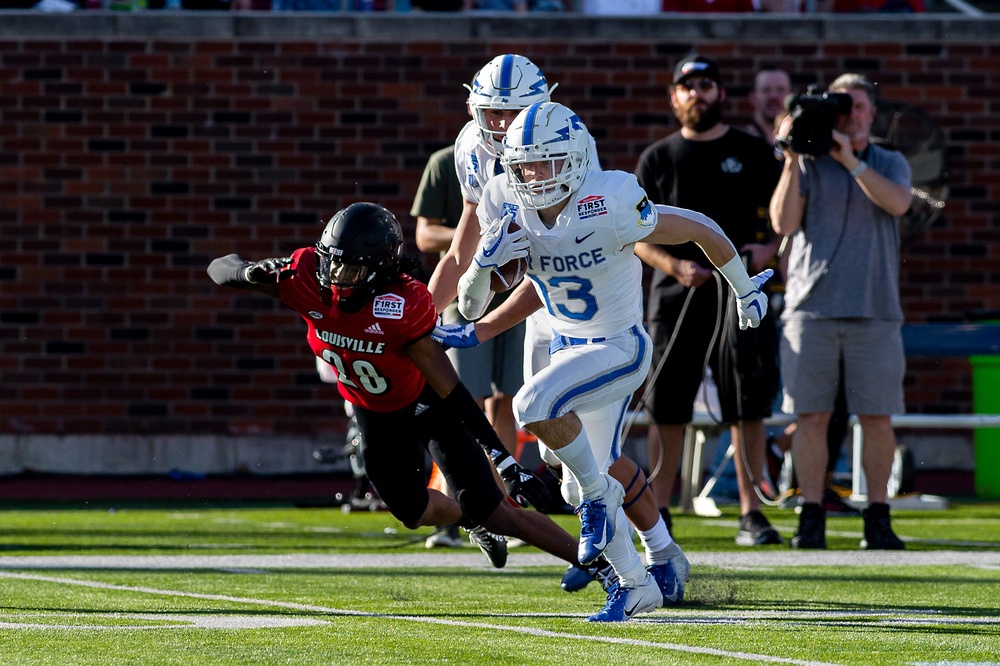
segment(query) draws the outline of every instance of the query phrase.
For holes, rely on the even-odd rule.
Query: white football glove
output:
[[[513,232],[508,232],[508,226],[514,216],[508,214],[499,220],[495,220],[481,237],[474,258],[475,263],[480,267],[486,269],[496,269],[515,259],[526,257],[530,246],[525,230],[521,228]]]
[[[767,311],[768,300],[766,295],[761,292],[760,288],[773,274],[773,269],[767,269],[750,278],[756,287],[754,290],[743,296],[736,295],[736,300],[739,319],[739,325],[741,330],[758,327]]]

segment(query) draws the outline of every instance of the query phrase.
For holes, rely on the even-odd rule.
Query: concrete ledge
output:
[[[0,474],[18,474],[26,472],[58,474],[165,474],[174,471],[196,475],[213,474],[293,474],[349,471],[349,464],[321,465],[314,460],[312,455],[317,446],[341,442],[319,442],[309,438],[197,436],[86,435],[0,435]]]
[[[492,40],[581,42],[656,41],[685,43],[718,40],[754,42],[814,42],[825,41],[882,42],[888,38],[915,41],[992,43],[1000,27],[1000,14],[978,17],[944,14],[910,16],[886,15],[824,15],[797,19],[775,14],[750,15],[666,14],[649,17],[597,17],[578,15],[531,15],[522,19],[496,15],[378,14],[296,12],[292,13],[171,12],[153,11],[130,13],[103,11],[84,11],[55,15],[31,11],[0,10],[0,37],[7,39],[59,38],[174,39],[349,40],[372,42],[441,41],[455,42]]]

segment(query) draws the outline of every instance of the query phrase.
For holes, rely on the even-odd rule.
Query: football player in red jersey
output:
[[[410,265],[401,255],[403,230],[391,212],[373,203],[355,203],[338,212],[329,222],[315,247],[298,248],[290,257],[266,259],[251,263],[234,254],[214,259],[207,272],[218,285],[251,290],[276,298],[297,312],[307,324],[307,340],[314,354],[337,369],[339,391],[354,407],[362,437],[361,453],[369,479],[391,513],[408,528],[456,523],[468,529],[473,540],[499,569],[507,559],[503,535],[518,538],[576,565],[577,540],[542,513],[523,510],[505,501],[482,450],[486,451],[504,482],[509,495],[523,505],[546,492],[540,481],[518,465],[505,450],[485,416],[458,377],[442,347],[430,338],[438,317],[427,287],[404,272]],[[426,486],[425,448],[429,452],[456,493],[454,500]]]

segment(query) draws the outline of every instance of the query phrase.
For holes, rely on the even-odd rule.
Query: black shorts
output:
[[[731,424],[741,419],[754,421],[770,417],[779,385],[777,333],[773,316],[765,316],[758,328],[739,331],[731,288],[723,285],[722,325],[708,356],[708,363],[718,388],[722,423]],[[659,373],[657,383],[647,391],[645,403],[652,413],[654,422],[662,424],[683,424],[691,421],[697,392],[703,377],[703,368],[718,316],[718,289],[712,280],[695,290],[668,357]],[[649,332],[653,342],[652,372],[658,367],[689,290],[685,290],[684,294],[667,303],[661,303],[657,319],[650,322]],[[742,405],[737,405],[737,384],[735,370],[738,366]]]
[[[440,469],[466,517],[477,525],[482,524],[505,497],[495,480],[491,465],[483,450],[453,414],[444,411],[441,398],[427,385],[416,402],[400,410],[392,412],[375,412],[355,407],[356,416],[362,435],[361,454],[369,480],[392,514],[403,523],[416,522],[424,512],[429,500],[427,484],[428,476],[425,451],[429,453]]]

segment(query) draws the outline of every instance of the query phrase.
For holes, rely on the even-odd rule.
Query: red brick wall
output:
[[[248,258],[282,254],[315,241],[327,217],[354,200],[378,200],[409,223],[407,212],[427,154],[451,141],[466,119],[462,84],[496,52],[518,51],[532,58],[559,87],[556,97],[578,111],[595,133],[605,168],[631,169],[640,150],[673,127],[665,92],[673,64],[691,44],[635,43],[629,34],[620,44],[417,42],[325,43],[294,41],[16,40],[0,41],[0,392],[0,433],[312,433],[342,426],[340,403],[329,388],[319,385],[298,318],[267,300],[215,287],[204,271],[212,258],[236,250]],[[985,45],[938,43],[796,43],[778,39],[774,45],[710,42],[700,50],[719,58],[729,82],[731,120],[746,120],[745,94],[756,66],[769,61],[792,70],[798,87],[851,69],[871,73],[887,98],[917,103],[947,128],[952,195],[940,226],[904,249],[902,285],[906,315],[912,322],[999,306],[1000,232],[994,221],[1000,208],[1000,145],[996,123],[1000,48]],[[907,382],[908,409],[917,412],[971,412],[969,367],[965,359],[911,361]]]

